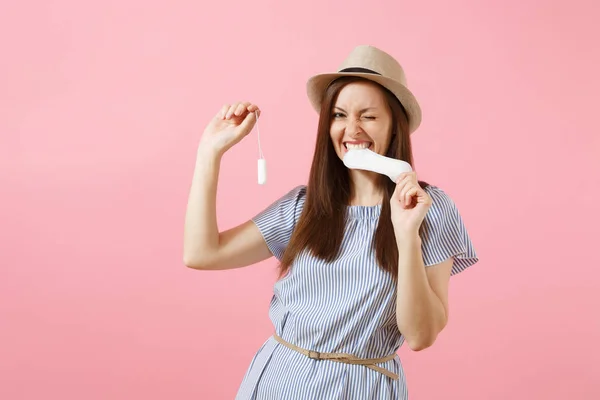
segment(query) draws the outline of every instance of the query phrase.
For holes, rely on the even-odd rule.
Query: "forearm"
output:
[[[432,344],[438,334],[446,323],[446,313],[442,302],[432,289],[429,283],[425,269],[421,249],[421,240],[417,233],[397,237],[399,254],[398,271],[397,304],[396,311],[398,328],[412,349],[416,350],[425,348]]]
[[[185,217],[184,238],[184,261],[189,267],[206,262],[214,252],[218,251],[219,243],[219,233],[216,212],[216,198],[221,156],[211,151],[199,148],[190,189]]]

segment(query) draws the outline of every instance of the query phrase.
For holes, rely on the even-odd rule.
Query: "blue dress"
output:
[[[372,206],[350,206],[340,255],[334,262],[328,263],[315,258],[306,252],[300,253],[287,275],[275,283],[269,313],[276,334],[286,341],[302,348],[321,352],[348,353],[361,358],[379,358],[395,353],[404,341],[396,323],[396,287],[391,277],[378,266],[374,253],[371,248],[382,205]],[[269,337],[253,357],[237,393],[236,400],[303,400],[310,399],[327,400],[342,399],[349,400],[408,399],[405,377],[399,357],[377,365],[398,375],[399,379],[395,380],[366,366],[312,359],[289,348]],[[457,208],[449,196],[436,186],[427,186],[426,190],[434,201],[425,218],[422,250],[425,266],[431,266],[454,256],[453,276],[479,261]],[[280,261],[302,211],[307,186],[298,186],[287,193],[253,218],[273,255]]]

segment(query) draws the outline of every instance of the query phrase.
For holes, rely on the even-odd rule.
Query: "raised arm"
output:
[[[216,197],[221,159],[224,153],[249,133],[256,122],[257,106],[249,103],[236,103],[232,105],[224,105],[219,113],[213,118],[204,131],[198,149],[194,172],[189,194],[185,219],[183,260],[185,265],[191,268],[205,270],[220,270],[244,267],[264,260],[272,256],[270,251],[257,226],[250,220],[234,228],[221,232],[218,227],[216,213]]]

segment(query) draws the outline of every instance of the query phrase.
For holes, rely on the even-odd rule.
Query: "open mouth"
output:
[[[372,142],[364,141],[355,141],[351,142],[343,142],[343,144],[346,150],[357,149],[367,149],[371,147],[372,146]]]

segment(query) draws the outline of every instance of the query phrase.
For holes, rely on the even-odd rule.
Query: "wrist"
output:
[[[218,150],[208,145],[200,144],[197,149],[197,160],[220,162],[223,156],[224,152]]]
[[[195,165],[195,170],[205,171],[202,173],[217,173],[220,169],[221,161],[222,157],[222,153],[208,148],[198,148],[197,155]]]
[[[394,227],[394,231],[396,239],[398,246],[404,246],[421,245],[421,238],[418,230],[410,229],[403,229]]]

